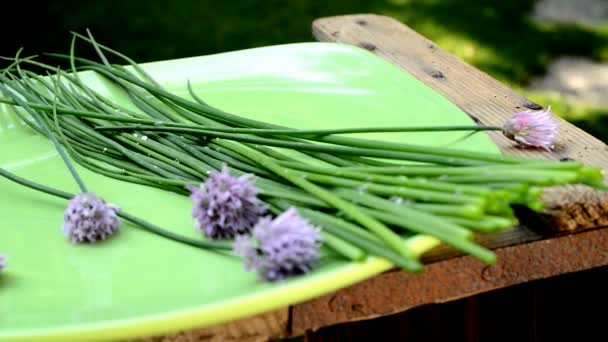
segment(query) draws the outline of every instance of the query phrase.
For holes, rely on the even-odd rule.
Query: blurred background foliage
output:
[[[71,30],[83,33],[86,28],[91,29],[97,40],[118,50],[141,62],[202,55],[268,45],[312,41],[311,24],[315,18],[352,13],[374,13],[392,16],[434,41],[440,46],[489,74],[544,106],[551,105],[555,112],[604,141],[608,143],[608,110],[568,100],[558,94],[528,91],[524,89],[532,78],[543,74],[552,58],[564,55],[584,56],[599,61],[608,61],[608,25],[591,27],[574,24],[550,24],[536,22],[530,18],[535,0],[492,1],[488,0],[354,0],[347,1],[277,0],[212,1],[208,0],[142,1],[77,1],[55,0],[34,5],[24,1],[13,3],[0,25],[4,34],[0,48],[0,55],[11,56],[23,45],[26,56],[43,52],[68,52]]]

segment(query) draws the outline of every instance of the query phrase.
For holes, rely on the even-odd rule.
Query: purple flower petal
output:
[[[244,258],[246,270],[256,270],[261,278],[270,281],[279,281],[294,276],[309,272],[318,261],[322,242],[319,228],[313,226],[305,219],[301,217],[295,208],[291,208],[273,220],[268,217],[260,219],[253,229],[251,237],[239,236],[235,240],[234,253]]]
[[[192,186],[186,188],[191,191],[191,197],[194,203],[192,215],[196,220],[196,229],[204,234],[208,239],[231,239],[238,235],[247,234],[266,210],[266,206],[257,197],[257,190],[253,183],[251,175],[244,175],[238,178],[230,175],[228,167],[224,167],[220,173],[214,171],[205,182],[198,187]]]
[[[70,239],[73,243],[92,243],[106,239],[117,231],[120,225],[120,221],[117,214],[120,208],[105,203],[105,201],[93,193],[81,193],[72,199],[64,213],[64,218],[63,231],[66,237]]]
[[[550,151],[554,146],[559,126],[559,124],[555,118],[549,107],[547,110],[535,113],[529,111],[518,113],[504,123],[503,130],[503,134],[510,139],[514,140],[521,145],[531,147],[539,147]]]
[[[7,261],[6,263],[7,258],[8,257],[4,255],[0,255],[0,271],[7,267]]]

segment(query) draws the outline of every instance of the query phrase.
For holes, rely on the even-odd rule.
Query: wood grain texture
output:
[[[457,257],[427,265],[423,276],[399,271],[388,272],[353,286],[294,307],[292,315],[292,334],[298,335],[324,327],[340,323],[355,321],[389,315],[425,304],[446,302],[530,281],[593,268],[608,265],[608,229],[598,229],[497,249],[498,263],[493,266],[486,265],[471,257]]]
[[[264,342],[282,338],[288,336],[289,320],[289,308],[280,309],[252,317],[216,326],[186,331],[168,335],[141,339],[136,342],[221,342],[225,341],[254,342]]]
[[[317,19],[312,26],[314,36],[320,41],[335,42],[355,45],[368,50],[410,74],[445,97],[460,108],[480,124],[500,126],[513,114],[525,110],[542,108],[481,71],[469,65],[438,47],[437,45],[393,18],[369,14],[359,14]],[[574,186],[564,189],[556,188],[548,189],[544,197],[548,209],[544,216],[545,228],[559,232],[586,229],[608,224],[608,195],[583,186]],[[517,146],[498,132],[492,132],[488,134],[504,154],[539,159],[566,160],[571,159],[608,170],[608,147],[602,142],[560,118],[561,125],[557,148],[552,152],[536,149],[524,149]]]

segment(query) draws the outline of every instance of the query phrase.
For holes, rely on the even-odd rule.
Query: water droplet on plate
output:
[[[357,189],[358,194],[361,195],[367,191],[367,189],[369,186],[368,184],[364,184],[360,186]]]

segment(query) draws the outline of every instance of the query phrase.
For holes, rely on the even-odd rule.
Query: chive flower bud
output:
[[[318,261],[322,242],[319,228],[313,226],[305,219],[301,217],[295,208],[290,208],[274,219],[267,217],[260,219],[253,229],[251,236],[240,236],[235,239],[234,253],[244,258],[246,270],[256,270],[261,279],[272,282],[283,280],[294,276],[304,274],[310,271]]]
[[[257,189],[253,182],[252,175],[244,175],[237,178],[231,175],[227,167],[223,167],[221,172],[212,172],[207,180],[198,187],[194,186],[186,186],[191,193],[191,198],[194,203],[192,215],[196,220],[195,230],[203,233],[208,239],[231,239],[238,235],[248,234],[260,217],[266,210],[265,204],[257,198]]]
[[[118,231],[120,225],[120,221],[117,214],[120,209],[116,206],[108,204],[94,193],[81,193],[72,199],[64,213],[64,218],[63,231],[64,235],[74,243],[78,244],[83,243],[92,243],[106,239]]]
[[[523,146],[532,147],[539,147],[549,151],[554,147],[555,142],[558,131],[559,124],[552,113],[550,109],[536,113],[528,111],[519,113],[507,120],[503,127],[503,134],[508,138],[515,141]]]

